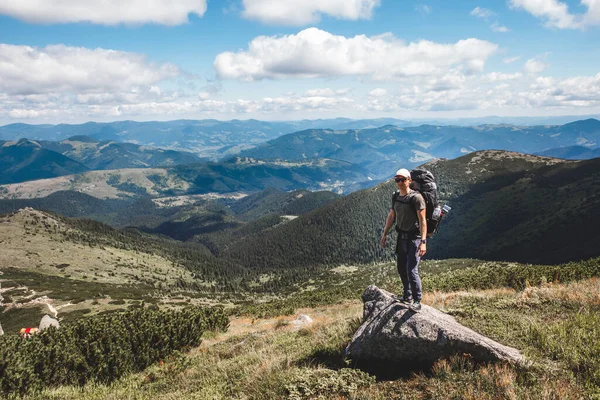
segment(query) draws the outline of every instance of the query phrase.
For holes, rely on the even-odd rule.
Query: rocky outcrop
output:
[[[291,322],[291,324],[298,328],[306,327],[307,326],[313,323],[313,321],[311,317],[305,314],[300,314],[296,319]]]
[[[48,315],[45,315],[41,320],[39,326],[39,332],[41,332],[51,326],[58,328],[60,327],[59,321],[53,318]]]
[[[506,361],[518,364],[524,364],[524,358],[519,351],[496,342],[458,323],[453,317],[426,305],[417,313],[410,310],[408,306],[397,301],[392,294],[371,285],[363,293],[364,310],[363,323],[354,335],[353,339],[346,349],[346,355],[358,362],[385,364],[400,364],[412,367],[430,365],[438,359],[455,354],[469,353],[476,361]]]

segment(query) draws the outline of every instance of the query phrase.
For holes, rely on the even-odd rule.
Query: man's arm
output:
[[[390,211],[388,214],[383,234],[381,238],[381,246],[385,248],[386,244],[386,239],[389,232],[395,221],[396,215],[394,209],[390,209]]]
[[[426,239],[427,235],[426,209],[421,209],[423,210],[418,210],[417,214],[419,222],[420,231],[421,239],[421,243],[419,247],[419,253],[421,257],[426,253],[426,243],[422,242]]]

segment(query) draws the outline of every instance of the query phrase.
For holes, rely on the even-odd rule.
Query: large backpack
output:
[[[415,169],[410,171],[412,180],[411,189],[418,191],[424,198],[426,205],[427,237],[432,237],[437,231],[442,218],[442,211],[437,198],[437,186],[433,174],[429,171],[421,169]],[[399,195],[399,192],[395,192],[393,197],[393,201],[396,201]]]

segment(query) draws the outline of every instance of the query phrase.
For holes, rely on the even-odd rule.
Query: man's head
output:
[[[408,189],[411,182],[411,175],[409,170],[402,168],[397,171],[394,177],[394,179],[396,183],[399,188],[404,188]]]

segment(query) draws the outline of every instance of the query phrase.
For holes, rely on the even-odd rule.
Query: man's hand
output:
[[[422,257],[424,256],[427,250],[426,249],[426,245],[425,243],[421,243],[419,246],[419,256]]]
[[[381,244],[382,248],[385,248],[386,246],[386,240],[387,236],[386,235],[382,235],[381,240]]]

